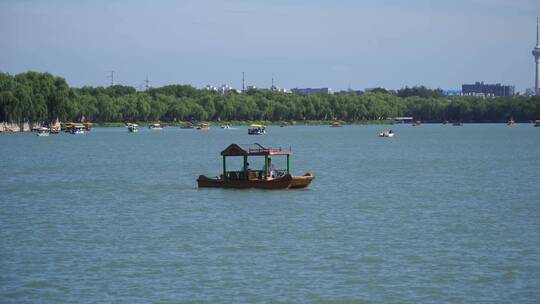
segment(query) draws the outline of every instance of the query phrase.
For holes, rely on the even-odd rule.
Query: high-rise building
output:
[[[532,52],[532,54],[535,58],[535,65],[536,69],[535,74],[535,93],[540,96],[540,52],[539,31],[539,19],[537,16],[537,26],[536,45]]]
[[[485,97],[504,96],[513,96],[515,90],[514,86],[509,85],[493,84],[484,84],[484,82],[477,82],[474,84],[462,84],[462,94],[468,96],[481,96]]]

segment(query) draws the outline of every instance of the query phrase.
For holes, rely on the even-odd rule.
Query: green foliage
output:
[[[426,98],[439,98],[443,96],[443,91],[440,89],[431,90],[423,86],[415,86],[411,88],[407,87],[401,89],[397,91],[397,96],[402,97],[407,97],[416,96]]]
[[[118,85],[107,87],[94,87],[70,88],[64,79],[47,73],[29,72],[18,74],[14,76],[0,72],[0,121],[20,122],[27,121],[53,121],[57,118],[64,121],[77,121],[83,118],[88,121],[113,123],[132,121],[146,122],[157,121],[175,122],[180,121],[302,121],[306,122],[338,120],[345,121],[386,121],[396,116],[412,116],[416,119],[424,121],[465,121],[488,122],[504,121],[511,118],[517,121],[527,121],[540,118],[540,97],[510,97],[485,99],[476,97],[442,97],[441,90],[431,90],[422,86],[410,88],[406,87],[394,94],[382,89],[375,89],[363,95],[347,94],[329,94],[309,96],[251,89],[244,94],[223,94],[203,89],[197,89],[188,85],[168,85],[138,93],[133,87]]]

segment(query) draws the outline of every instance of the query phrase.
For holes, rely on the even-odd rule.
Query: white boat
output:
[[[221,128],[224,129],[229,129],[232,127],[228,124],[224,124],[226,125],[222,125]]]
[[[131,133],[135,133],[139,131],[138,128],[138,124],[136,124],[128,123],[127,126],[129,132]]]
[[[156,123],[152,124],[150,124],[149,127],[149,129],[154,130],[161,130],[163,129],[161,125],[162,124]]]
[[[256,124],[252,124],[248,130],[248,134],[251,135],[261,135],[266,134],[266,128],[264,125]]]
[[[85,132],[86,127],[83,125],[76,125],[72,127],[70,131],[71,134],[84,134]]]
[[[45,127],[41,127],[36,130],[37,131],[36,135],[42,137],[49,136],[50,132],[51,131],[47,128]]]
[[[379,133],[379,137],[394,137],[395,133],[392,130],[388,131],[384,130]]]

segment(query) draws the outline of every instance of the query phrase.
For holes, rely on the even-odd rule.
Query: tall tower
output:
[[[536,45],[532,52],[532,53],[535,58],[536,69],[535,78],[535,93],[536,95],[540,95],[540,52],[539,31],[539,25],[540,21],[538,16],[537,18],[537,30]]]

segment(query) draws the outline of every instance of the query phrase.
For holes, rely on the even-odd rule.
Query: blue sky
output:
[[[461,84],[477,81],[512,84],[520,91],[533,86],[534,64],[531,51],[535,43],[535,23],[540,4],[530,0],[456,0],[452,1],[422,0],[399,1],[395,0],[369,1],[276,0],[270,1],[252,0],[116,1],[64,1],[0,0],[0,70],[13,74],[29,70],[44,71],[65,77],[71,86],[108,85],[107,72],[114,69],[118,83],[138,87],[148,75],[152,86],[179,83],[197,86],[226,84],[241,88],[241,72],[246,72],[246,84],[269,88],[273,76],[277,85],[287,88],[300,87],[330,87],[336,89],[360,89],[379,86],[390,88],[417,85],[447,89],[460,88]]]

